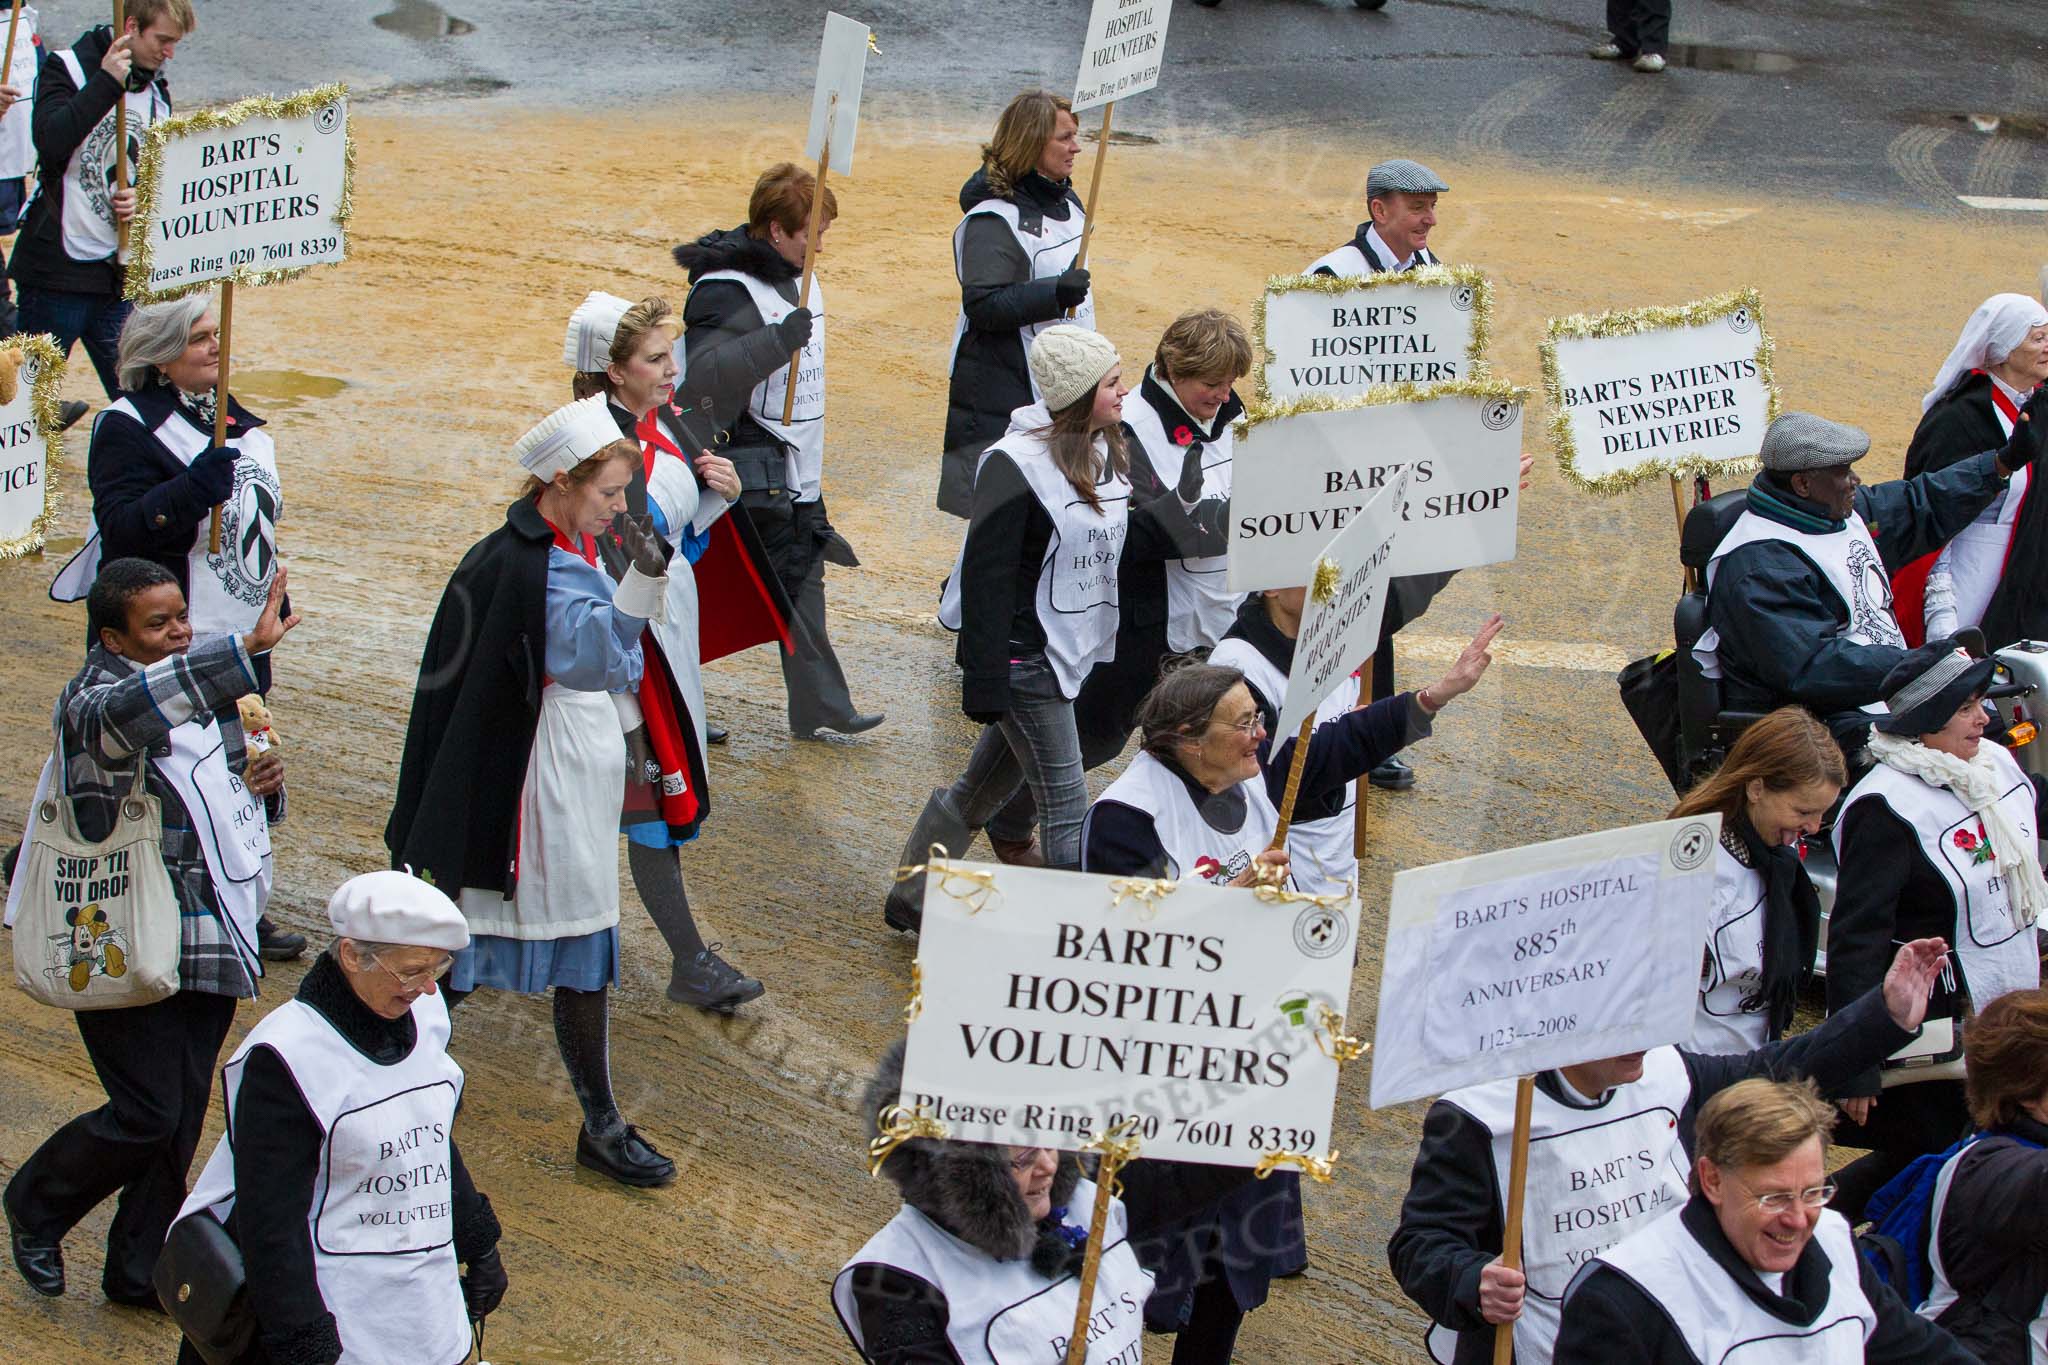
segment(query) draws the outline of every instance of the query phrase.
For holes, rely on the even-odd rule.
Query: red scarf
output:
[[[644,666],[639,698],[649,747],[660,769],[660,780],[654,785],[629,784],[625,812],[625,824],[643,823],[657,818],[677,833],[691,829],[699,819],[700,803],[689,782],[690,722],[678,704],[679,694],[660,648],[650,630],[642,636]],[[651,482],[653,468],[662,450],[681,455],[661,434],[651,412],[639,422],[635,433],[641,442],[645,473]]]

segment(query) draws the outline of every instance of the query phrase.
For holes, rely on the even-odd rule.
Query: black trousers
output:
[[[1667,55],[1669,46],[1669,30],[1672,11],[1671,0],[1607,0],[1607,26],[1624,57],[1631,58],[1643,53]]]
[[[780,653],[790,728],[799,735],[846,721],[855,713],[848,685],[827,633],[824,581],[823,537],[829,525],[821,502],[791,503],[788,517],[769,512],[754,515],[756,529],[796,612],[790,628],[795,649]]]
[[[103,1287],[110,1295],[131,1297],[149,1292],[153,1270],[170,1225],[187,1194],[186,1180],[211,1094],[215,1064],[235,1014],[235,998],[193,991],[181,991],[152,1005],[77,1013],[77,1026],[109,1102],[59,1128],[21,1167],[6,1188],[6,1206],[23,1230],[42,1240],[58,1241],[98,1204],[118,1191],[119,1199],[109,1232]]]

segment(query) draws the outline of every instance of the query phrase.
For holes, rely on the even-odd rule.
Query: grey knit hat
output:
[[[1368,173],[1367,186],[1368,200],[1396,192],[1418,194],[1448,192],[1449,188],[1434,172],[1417,162],[1406,159],[1391,159],[1373,166]]]
[[[1771,423],[1762,440],[1760,456],[1763,467],[1774,472],[1789,473],[1837,467],[1853,463],[1869,453],[1871,438],[1861,429],[1804,412],[1787,412]]]
[[[1057,413],[1090,393],[1119,362],[1118,351],[1107,338],[1089,328],[1063,323],[1048,328],[1033,340],[1028,359],[1031,375],[1049,412]]]

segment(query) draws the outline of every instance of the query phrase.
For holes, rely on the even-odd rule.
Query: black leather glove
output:
[[[210,446],[195,457],[186,470],[193,489],[209,507],[223,503],[231,496],[234,487],[235,467],[239,452],[227,446]]]
[[[651,578],[661,577],[666,571],[667,558],[663,551],[661,538],[653,527],[651,514],[635,519],[630,513],[621,513],[614,519],[613,527],[625,552],[642,574]]]
[[[1184,447],[1183,460],[1176,489],[1179,499],[1185,504],[1192,504],[1200,500],[1204,482],[1203,455],[1205,447],[1203,441],[1197,440]]]
[[[814,314],[808,308],[798,308],[789,314],[777,325],[778,337],[782,351],[791,353],[802,350],[811,338],[814,331]]]
[[[1056,278],[1056,300],[1064,308],[1078,307],[1087,298],[1090,287],[1090,273],[1084,268],[1071,268]]]
[[[474,1321],[483,1319],[498,1307],[506,1291],[509,1281],[496,1248],[468,1261],[467,1272],[461,1277],[460,1285],[469,1317]]]
[[[2038,455],[2048,422],[2048,387],[2036,390],[2023,407],[2011,437],[1998,458],[1999,465],[2009,474],[2030,465]]]

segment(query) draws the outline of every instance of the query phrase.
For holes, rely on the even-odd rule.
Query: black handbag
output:
[[[233,1365],[255,1344],[257,1321],[247,1298],[244,1260],[229,1230],[208,1210],[202,1209],[173,1223],[154,1270],[153,1285],[164,1308],[207,1365]]]
[[[1666,651],[1628,664],[1616,678],[1624,706],[1676,792],[1681,794],[1692,785],[1683,769],[1680,753],[1680,724],[1676,651]]]

